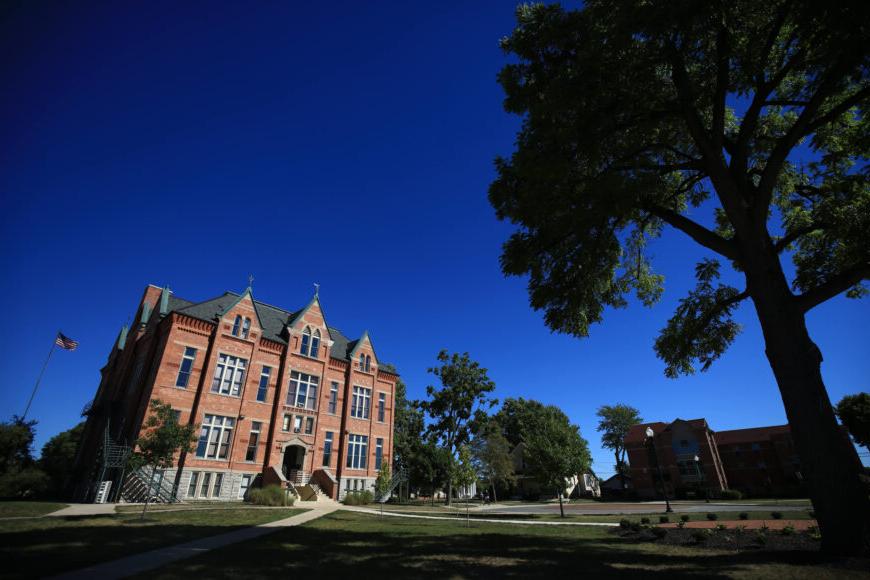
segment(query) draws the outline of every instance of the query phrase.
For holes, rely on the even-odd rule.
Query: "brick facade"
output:
[[[382,367],[368,333],[353,342],[327,323],[317,295],[304,309],[293,313],[256,301],[250,290],[196,303],[176,298],[169,290],[148,285],[138,306],[135,327],[123,330],[111,352],[90,411],[74,474],[78,499],[91,497],[100,473],[99,449],[107,431],[114,442],[135,442],[151,399],[161,399],[179,412],[180,423],[200,426],[200,439],[193,452],[182,454],[165,477],[174,481],[179,498],[198,498],[236,500],[247,486],[297,477],[317,483],[328,496],[338,499],[349,489],[371,488],[377,475],[376,462],[391,463],[393,439],[393,404],[397,375]],[[355,447],[354,457],[348,457],[349,440],[366,443]],[[191,477],[198,478],[192,489]]]
[[[734,489],[753,496],[793,495],[801,493],[800,468],[788,425],[714,432],[704,419],[686,420],[678,419],[669,424],[659,422],[633,426],[626,438],[631,482],[636,493],[642,497],[661,497],[663,483],[669,497],[683,497],[690,493],[700,497],[717,497],[724,489]],[[653,430],[652,440],[646,434],[647,427]],[[661,466],[661,479],[657,469]]]

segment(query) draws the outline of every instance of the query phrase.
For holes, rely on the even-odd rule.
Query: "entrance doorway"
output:
[[[303,479],[304,469],[304,465],[306,450],[303,446],[297,445],[290,445],[285,448],[282,465],[282,471],[285,478],[294,483],[299,483]]]

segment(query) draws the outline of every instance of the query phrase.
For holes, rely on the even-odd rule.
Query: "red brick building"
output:
[[[151,400],[159,399],[172,405],[182,424],[197,424],[200,436],[193,452],[181,454],[163,477],[180,499],[240,499],[253,484],[272,483],[318,488],[326,495],[339,500],[348,490],[371,489],[380,466],[391,462],[393,442],[393,404],[397,374],[384,368],[367,333],[353,341],[328,324],[317,295],[302,309],[293,313],[255,300],[249,288],[240,295],[232,292],[201,302],[182,300],[168,289],[149,285],[140,300],[132,329],[124,327],[110,353],[95,397],[87,412],[88,418],[74,473],[74,495],[79,499],[93,499],[100,481],[124,478],[120,469],[105,465],[113,445],[135,442]],[[114,481],[109,497],[117,497],[120,481]]]
[[[631,480],[636,493],[643,497],[660,497],[663,481],[669,497],[685,497],[689,492],[701,497],[707,496],[716,497],[725,489],[735,489],[752,496],[793,495],[800,493],[802,484],[799,461],[795,452],[788,425],[714,432],[704,419],[685,420],[677,419],[669,424],[659,422],[639,425],[632,428],[626,438]],[[653,429],[653,437],[649,438],[646,433],[647,428]]]

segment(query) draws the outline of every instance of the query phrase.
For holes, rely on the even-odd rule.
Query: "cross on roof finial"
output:
[[[315,292],[314,296],[317,297],[319,297],[319,290],[320,284],[316,283],[314,283]]]
[[[249,274],[248,280],[249,284],[249,288],[252,288],[254,278],[252,274]]]

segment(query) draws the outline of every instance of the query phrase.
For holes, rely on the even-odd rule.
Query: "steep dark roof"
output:
[[[714,436],[717,444],[722,445],[757,442],[769,440],[773,436],[787,434],[791,433],[789,425],[780,425],[752,428],[740,429],[716,432]]]
[[[240,295],[233,292],[226,292],[221,296],[197,303],[170,296],[170,311],[176,311],[182,314],[210,322],[213,322],[238,300]],[[287,342],[283,332],[285,326],[299,311],[292,312],[264,303],[254,300],[254,304],[263,327],[263,337],[283,344]],[[330,326],[328,330],[333,340],[333,345],[329,354],[334,358],[345,359],[357,341],[351,341],[337,329]]]

